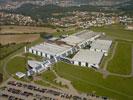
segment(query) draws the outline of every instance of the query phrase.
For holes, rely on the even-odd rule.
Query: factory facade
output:
[[[34,62],[30,61],[30,64],[31,66],[34,70],[34,72],[38,72],[42,71],[39,69],[43,69],[42,70],[49,65],[53,63],[55,63],[61,60],[62,61],[66,61],[72,64],[82,66],[90,67],[99,68],[99,65],[104,55],[107,55],[109,49],[112,43],[112,41],[108,40],[101,40],[99,39],[102,34],[103,36],[103,33],[94,32],[92,31],[85,30],[80,32],[79,32],[72,35],[68,36],[67,37],[52,41],[53,40],[48,40],[43,43],[40,44],[29,48],[25,48],[25,51],[31,53],[35,54],[36,55],[48,58],[48,60],[41,63]],[[68,56],[72,54],[75,54],[73,58],[69,58]],[[90,47],[88,48],[86,50],[86,47]],[[32,67],[33,66],[35,67]]]

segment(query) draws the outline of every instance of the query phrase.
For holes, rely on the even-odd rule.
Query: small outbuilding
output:
[[[26,76],[27,75],[21,72],[17,72],[16,75],[18,78],[22,78]]]
[[[48,60],[41,62],[32,60],[28,60],[28,65],[30,69],[31,70],[35,73],[39,73],[42,72],[42,71],[47,69],[51,63],[49,60]]]

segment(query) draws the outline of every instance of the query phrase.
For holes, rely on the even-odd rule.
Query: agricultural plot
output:
[[[40,38],[40,35],[38,34],[22,34],[18,35],[0,35],[0,43],[4,45],[6,44],[15,43],[21,43],[28,42],[32,42]]]
[[[126,30],[124,26],[122,25],[108,25],[110,26],[96,27],[92,27],[91,29],[98,32],[105,32],[106,34],[107,35],[117,39],[130,40],[132,41],[133,39],[133,31]]]
[[[39,32],[43,33],[41,32],[51,33],[56,32],[56,29],[45,27],[39,27],[25,26],[1,26],[0,29],[1,27],[0,34],[10,34],[8,33],[12,34],[13,32],[13,34],[15,33],[19,34],[18,33],[22,34],[20,33],[41,33]]]
[[[2,59],[6,57],[12,53],[25,46],[27,44],[24,43],[20,43],[22,44],[9,44],[8,46],[8,44],[0,47],[0,59]]]

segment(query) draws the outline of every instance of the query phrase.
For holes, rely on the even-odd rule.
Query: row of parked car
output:
[[[3,98],[9,100],[25,100],[18,97],[13,96],[3,93],[1,95],[0,93],[0,98]]]
[[[64,93],[58,90],[57,91],[52,89],[41,88],[34,85],[27,84],[19,82],[14,81],[10,81],[6,84],[13,86],[25,88],[39,93],[40,91],[40,93],[53,95],[53,96],[62,98],[63,100],[63,98],[66,99],[81,100],[87,100],[87,98],[74,95],[70,94]],[[24,91],[23,95],[28,96],[33,96],[33,94],[25,92]],[[38,94],[39,96],[37,97],[42,97],[42,96]],[[53,99],[52,100],[53,100],[55,99],[50,98],[52,99],[49,99],[49,100]],[[19,91],[17,90],[14,91],[18,91],[19,94]]]

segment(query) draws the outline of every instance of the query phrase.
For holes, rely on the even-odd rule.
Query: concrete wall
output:
[[[42,53],[42,56],[45,57],[46,57],[45,53]]]
[[[79,65],[78,61],[74,61],[74,65]]]
[[[51,59],[50,58],[50,55],[48,54],[47,53],[47,58]]]
[[[33,54],[37,55],[36,54],[38,53],[34,50],[33,49]]]
[[[87,62],[81,62],[81,65],[79,65],[79,62],[78,61],[74,61],[73,65],[74,64],[75,65],[82,66],[91,68],[94,67],[99,68],[99,65],[95,64],[96,65],[92,64],[89,64],[89,63],[86,65]],[[87,65],[88,65],[89,66],[87,66]]]
[[[32,53],[32,49],[27,50],[31,53]]]
[[[82,62],[81,61],[81,66],[86,66],[86,63]]]
[[[40,56],[41,56],[41,52],[38,51],[37,55]]]

